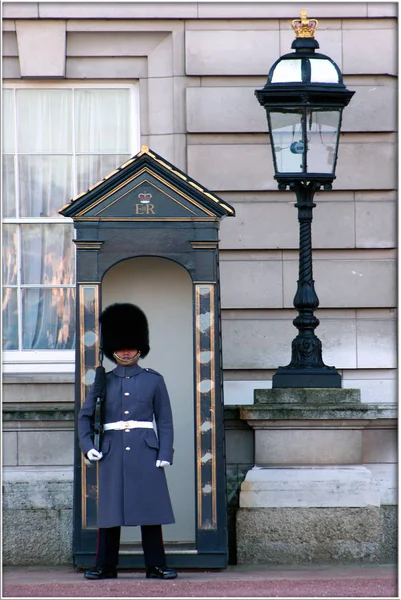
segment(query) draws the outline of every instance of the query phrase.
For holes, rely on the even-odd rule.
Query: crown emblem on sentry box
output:
[[[143,204],[148,204],[150,201],[152,197],[152,194],[150,193],[141,193],[139,194],[138,195],[139,201]]]

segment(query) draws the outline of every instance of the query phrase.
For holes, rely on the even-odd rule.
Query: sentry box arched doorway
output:
[[[77,331],[75,411],[76,415],[94,378],[94,371],[98,363],[99,342],[98,319],[101,310],[113,302],[132,302],[141,306],[148,316],[151,340],[151,352],[142,364],[162,371],[170,392],[175,424],[175,463],[167,473],[177,524],[163,527],[169,565],[176,567],[222,568],[228,564],[222,381],[218,239],[219,224],[222,217],[235,215],[234,208],[144,145],[139,153],[59,211],[62,215],[73,219],[76,231],[77,265]],[[92,566],[96,547],[97,468],[85,464],[75,439],[73,560],[76,567]],[[123,567],[143,567],[138,528],[123,528],[119,565]]]

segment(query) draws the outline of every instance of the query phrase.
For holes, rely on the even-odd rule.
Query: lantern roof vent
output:
[[[301,19],[294,19],[291,24],[296,36],[291,47],[295,51],[282,56],[271,66],[264,89],[254,91],[260,103],[265,109],[281,106],[283,110],[300,106],[319,106],[324,110],[333,107],[343,107],[348,104],[354,92],[347,90],[343,82],[342,74],[336,63],[329,57],[316,51],[320,47],[314,36],[318,23],[317,19],[308,19],[305,10],[301,10]]]
[[[295,52],[283,55],[273,65],[269,73],[268,79],[268,83],[277,84],[289,83],[318,84],[322,83],[329,84],[343,84],[341,71],[333,60],[327,56],[316,52],[319,47],[318,41],[313,38],[319,22],[315,19],[308,19],[306,10],[301,10],[301,19],[295,19],[290,23],[295,32],[296,38],[293,42],[291,47]]]

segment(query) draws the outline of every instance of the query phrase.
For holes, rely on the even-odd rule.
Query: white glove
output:
[[[87,456],[90,461],[96,461],[100,460],[103,456],[103,454],[102,452],[98,452],[97,450],[93,448],[87,452]]]
[[[161,460],[157,460],[156,463],[156,467],[163,467],[170,466],[170,463],[167,461]]]

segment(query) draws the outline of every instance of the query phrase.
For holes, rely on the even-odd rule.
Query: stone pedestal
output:
[[[396,414],[394,405],[360,403],[360,390],[304,388],[294,389],[275,388],[255,391],[255,405],[241,407],[240,415],[255,431],[255,465],[247,474],[241,486],[237,519],[237,555],[239,563],[271,563],[292,564],[310,562],[368,562],[384,560],[395,560],[396,533],[390,541],[388,534],[388,504],[393,508],[392,519],[396,518],[396,481],[397,477]]]

